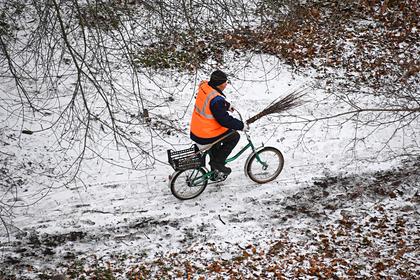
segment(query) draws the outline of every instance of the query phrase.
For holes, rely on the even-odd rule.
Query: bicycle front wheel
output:
[[[177,198],[181,200],[186,200],[194,198],[198,196],[203,192],[207,185],[207,180],[204,175],[208,172],[203,168],[198,168],[194,169],[190,169],[178,171],[174,174],[170,182],[170,186],[172,194]]]
[[[273,147],[265,147],[251,155],[245,166],[245,171],[251,180],[260,184],[266,183],[271,181],[275,179],[281,172],[283,168],[284,164],[284,159],[282,153],[277,149]]]

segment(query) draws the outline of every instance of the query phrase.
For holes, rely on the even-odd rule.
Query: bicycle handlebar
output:
[[[241,121],[243,122],[243,118],[239,111],[236,109],[235,110],[238,114]]]
[[[245,124],[243,125],[247,125],[249,124],[245,123],[241,114],[238,110],[235,109],[235,110],[238,114],[239,115],[239,119]],[[250,137],[247,131],[243,131],[243,132],[248,140],[250,141]]]

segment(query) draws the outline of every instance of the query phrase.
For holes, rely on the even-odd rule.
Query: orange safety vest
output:
[[[222,96],[218,91],[209,86],[207,81],[202,81],[199,86],[193,113],[192,116],[190,127],[191,132],[196,136],[202,138],[211,138],[219,136],[228,131],[228,128],[224,127],[217,122],[212,113],[210,109],[210,104],[212,99],[218,96]]]

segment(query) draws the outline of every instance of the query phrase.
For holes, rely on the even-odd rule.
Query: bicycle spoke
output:
[[[284,160],[282,155],[280,151],[272,147],[265,147],[252,156],[246,167],[246,171],[249,177],[253,180],[258,183],[265,183],[274,180],[280,173],[283,167]]]
[[[206,172],[203,168],[198,168],[196,169],[189,169],[177,172],[174,176],[171,181],[171,191],[175,197],[179,198],[184,200],[193,198],[197,196],[204,190],[207,185],[207,180],[205,176]]]

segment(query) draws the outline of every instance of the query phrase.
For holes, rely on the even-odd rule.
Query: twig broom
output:
[[[292,92],[283,98],[279,100],[279,98],[275,100],[266,108],[261,112],[254,116],[250,118],[245,122],[248,124],[250,124],[263,117],[270,114],[279,113],[286,111],[299,106],[305,102],[301,99],[306,93],[309,88],[307,87],[305,88],[300,88]],[[199,152],[202,152],[210,149],[214,145],[230,135],[231,134],[227,134],[214,142],[210,144],[206,145],[200,145]]]
[[[263,117],[270,114],[277,114],[286,111],[304,104],[302,98],[306,93],[309,88],[305,87],[306,88],[300,88],[292,92],[286,96],[280,99],[281,100],[277,99],[274,101],[267,107],[264,110],[252,117],[247,120],[246,123],[250,124]]]

